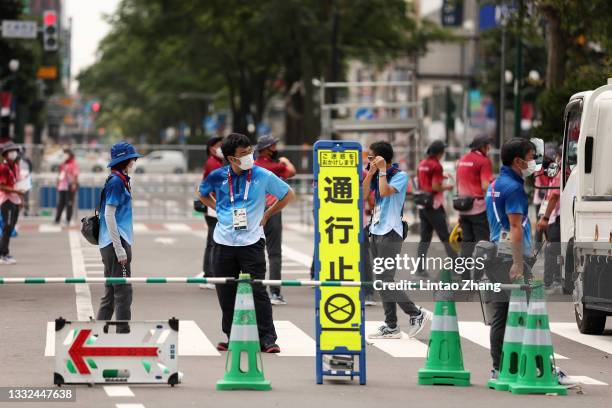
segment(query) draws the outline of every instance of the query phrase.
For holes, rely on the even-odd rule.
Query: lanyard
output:
[[[112,173],[118,176],[122,181],[127,190],[131,193],[131,191],[130,184],[125,175],[118,171],[114,170],[113,169]]]
[[[246,202],[248,198],[248,196],[252,175],[252,170],[249,170],[247,174],[247,179],[245,188],[244,197],[243,201]],[[228,179],[230,198],[232,205],[234,204],[234,194],[232,180],[231,170],[228,168]]]

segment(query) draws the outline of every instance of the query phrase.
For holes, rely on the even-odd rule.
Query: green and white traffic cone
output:
[[[238,282],[233,320],[230,336],[224,377],[216,383],[216,390],[235,390],[240,389],[263,390],[271,390],[270,381],[265,380],[260,350],[260,345],[251,284],[247,282]],[[240,274],[238,279],[245,280],[250,279],[250,274]]]
[[[516,382],[509,385],[510,391],[515,394],[548,394],[567,395],[567,389],[558,383],[558,378],[554,359],[554,355],[543,288],[539,286],[533,290],[529,304],[526,326],[524,332],[518,374]]]
[[[514,289],[511,294],[506,325],[498,378],[489,380],[488,385],[489,388],[503,391],[508,391],[510,384],[515,382],[517,377],[519,366],[519,360],[521,353],[524,330],[526,323],[528,307],[526,293],[520,289]]]
[[[447,385],[470,386],[470,372],[464,369],[455,303],[451,292],[443,292],[438,294],[438,299],[436,300],[434,314],[431,326],[431,332],[425,367],[418,370],[418,385]],[[450,282],[450,271],[442,270],[440,280],[443,282]]]

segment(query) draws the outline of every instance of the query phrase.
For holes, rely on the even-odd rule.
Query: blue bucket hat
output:
[[[118,142],[120,143],[113,144],[111,148],[111,160],[108,164],[107,167],[111,168],[122,162],[130,159],[142,157],[130,143],[124,142]]]

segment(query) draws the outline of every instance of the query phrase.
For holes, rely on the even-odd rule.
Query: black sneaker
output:
[[[229,342],[219,342],[216,347],[217,350],[220,351],[228,351],[229,344],[227,343]]]
[[[262,345],[261,347],[261,351],[265,353],[270,353],[274,354],[275,353],[280,353],[280,347],[275,343],[271,343],[273,344],[266,345]]]

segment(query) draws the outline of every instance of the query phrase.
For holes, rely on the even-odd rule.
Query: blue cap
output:
[[[111,150],[111,161],[109,162],[107,167],[113,167],[122,162],[130,159],[142,157],[130,143],[124,142],[119,142],[112,145]]]

